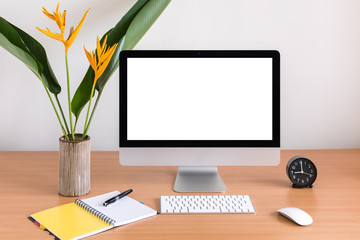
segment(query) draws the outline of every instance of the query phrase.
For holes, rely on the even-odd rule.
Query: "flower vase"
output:
[[[82,134],[75,134],[75,141],[67,141],[64,136],[60,137],[59,142],[59,194],[63,196],[70,197],[76,197],[86,195],[90,190],[90,137],[88,136],[82,141]]]

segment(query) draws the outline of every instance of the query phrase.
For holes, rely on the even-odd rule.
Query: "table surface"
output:
[[[360,148],[349,150],[281,150],[281,161],[278,166],[262,167],[219,167],[219,173],[227,187],[226,195],[250,195],[256,210],[256,214],[222,214],[166,215],[162,214],[101,233],[86,239],[236,239],[347,239],[360,239]],[[58,152],[0,152],[0,202],[1,212],[0,239],[54,239],[45,232],[41,230],[27,219],[29,215],[45,209],[74,201],[76,198],[68,198],[58,195]],[[196,195],[189,193],[175,193],[172,189],[176,175],[177,167],[138,167],[120,166],[118,159],[118,152],[91,152],[91,192],[82,198],[91,197],[115,190],[123,191],[130,188],[134,190],[130,197],[143,202],[150,207],[160,212],[160,195]],[[285,171],[286,162],[294,155],[302,155],[308,157],[317,165],[318,177],[312,189],[293,189]],[[275,210],[290,206],[302,208],[314,218],[313,224],[305,227],[299,226],[279,215]]]

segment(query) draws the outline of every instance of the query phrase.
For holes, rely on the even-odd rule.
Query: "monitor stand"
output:
[[[223,182],[218,173],[216,166],[179,166],[178,169],[177,175],[174,187],[174,192],[225,192],[226,188]]]

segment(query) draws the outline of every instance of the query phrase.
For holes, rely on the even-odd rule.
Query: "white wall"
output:
[[[281,133],[282,149],[304,148],[360,148],[360,13],[360,0],[304,0],[300,1],[278,0],[173,0],[163,14],[135,49],[278,49],[281,53]],[[0,47],[0,150],[57,150],[59,137],[61,132],[49,101],[40,82],[31,71],[6,51]],[[72,95],[80,82],[88,65],[82,46],[92,50],[95,46],[96,35],[102,35],[113,26],[135,2],[135,0],[81,0],[75,1],[68,0],[60,2],[60,9],[67,9],[67,28],[78,23],[87,8],[91,9],[79,34],[69,53]],[[38,31],[35,27],[56,29],[55,24],[41,13],[43,3],[48,10],[55,10],[57,0],[46,1],[34,0],[24,1],[0,0],[0,15],[30,34],[45,46],[53,69],[63,87],[61,98],[66,107],[66,83],[64,57],[62,43],[52,40]],[[118,72],[116,72],[105,88],[90,130],[93,150],[118,150]],[[80,123],[78,130],[83,129]]]

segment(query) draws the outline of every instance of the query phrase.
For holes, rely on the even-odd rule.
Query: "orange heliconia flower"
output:
[[[84,45],[84,49],[89,62],[91,66],[95,73],[94,81],[93,85],[95,85],[97,81],[102,74],[106,68],[111,58],[114,53],[117,46],[115,43],[112,47],[108,48],[107,47],[106,43],[107,39],[107,35],[104,40],[102,46],[100,43],[99,37],[97,37],[97,46],[96,50],[89,52],[86,49]]]
[[[87,10],[84,15],[77,27],[76,27],[74,31],[74,27],[71,27],[69,36],[66,40],[64,39],[65,23],[66,15],[66,11],[64,10],[62,14],[59,11],[59,2],[56,9],[57,10],[53,12],[53,14],[49,13],[43,6],[43,13],[52,20],[54,20],[58,26],[61,32],[62,33],[57,33],[51,32],[47,27],[46,29],[48,30],[44,30],[37,27],[37,29],[46,35],[57,40],[62,41],[65,46],[65,52],[67,53],[68,50],[71,45],[74,41],[84,21],[87,14],[90,9]]]

